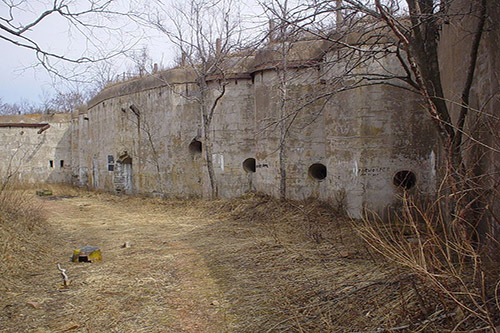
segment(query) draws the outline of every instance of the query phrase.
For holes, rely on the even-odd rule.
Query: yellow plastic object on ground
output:
[[[75,249],[73,253],[72,260],[74,262],[96,262],[102,260],[102,256],[101,251],[99,248],[90,246],[86,246],[80,249]]]
[[[36,191],[36,195],[43,197],[44,196],[51,196],[53,194],[51,190],[45,190],[47,189],[43,190]]]

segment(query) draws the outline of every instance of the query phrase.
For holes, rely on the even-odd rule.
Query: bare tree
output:
[[[199,104],[205,157],[212,198],[218,197],[218,191],[212,152],[211,126],[214,114],[220,101],[226,93],[226,73],[229,68],[225,62],[241,45],[240,22],[236,8],[236,4],[230,0],[215,1],[209,0],[191,0],[183,4],[177,4],[173,10],[160,6],[155,14],[148,18],[148,22],[164,33],[179,50],[181,55],[181,65],[186,66],[194,72],[197,94],[183,95],[184,98],[195,100]]]
[[[34,3],[26,0],[19,1],[3,1],[0,5],[1,12],[0,17],[0,39],[5,42],[35,52],[38,63],[51,73],[59,76],[63,75],[58,67],[59,62],[78,64],[86,64],[110,58],[124,53],[133,45],[136,38],[131,31],[127,31],[125,21],[120,19],[126,19],[138,14],[131,10],[122,10],[124,5],[112,0],[88,0],[75,2],[70,0],[45,0]],[[64,51],[53,51],[55,47],[46,45],[33,35],[34,31],[55,20],[60,24],[61,20],[67,24],[68,39],[77,40],[83,47],[78,50],[73,46],[71,55]]]
[[[442,190],[437,192],[435,201],[423,204],[405,192],[400,223],[413,226],[418,246],[410,245],[401,233],[387,235],[386,223],[376,231],[372,220],[367,222],[368,236],[364,235],[372,247],[389,258],[407,267],[423,280],[424,284],[443,297],[443,306],[452,303],[467,314],[467,318],[457,324],[456,330],[467,321],[480,321],[482,325],[493,329],[498,323],[498,281],[497,263],[493,258],[498,251],[498,219],[493,208],[498,203],[498,175],[495,171],[499,150],[498,141],[498,114],[487,114],[483,109],[495,95],[485,97],[482,105],[473,106],[471,95],[474,83],[477,79],[478,57],[484,42],[483,36],[494,27],[488,11],[499,4],[488,0],[459,1],[455,0],[345,0],[341,1],[296,1],[285,13],[273,9],[273,14],[281,20],[306,33],[329,42],[338,49],[332,67],[338,71],[325,78],[329,81],[329,91],[324,91],[324,96],[332,96],[341,91],[371,85],[386,85],[413,92],[421,97],[427,116],[432,119],[443,150]],[[469,23],[462,33],[471,43],[464,43],[464,80],[454,93],[460,97],[458,101],[447,100],[443,78],[451,76],[443,71],[439,47],[451,36],[441,33],[447,24],[456,24],[460,19]],[[386,57],[396,58],[400,69],[393,73],[379,65],[374,71],[364,64]],[[288,1],[282,0],[267,2],[267,9],[279,8]],[[452,110],[452,104],[458,104],[458,113]],[[492,248],[485,248],[486,241],[492,244]],[[497,158],[487,158],[487,154],[495,154]],[[485,223],[489,225],[481,231],[480,225]],[[325,59],[325,69],[329,65]]]
[[[52,112],[69,113],[74,111],[77,107],[86,103],[89,98],[89,94],[85,92],[78,89],[65,92],[61,91],[57,91],[56,93],[47,103],[45,112]]]
[[[268,36],[270,43],[275,45],[268,46],[273,54],[271,58],[277,57],[274,68],[278,79],[277,87],[278,91],[277,119],[272,119],[270,124],[265,125],[265,127],[278,126],[279,138],[279,146],[277,147],[279,171],[279,194],[281,199],[287,198],[287,142],[289,126],[292,122],[290,118],[296,110],[292,105],[296,101],[291,98],[289,93],[290,87],[294,82],[294,75],[290,69],[289,63],[291,56],[292,47],[299,37],[299,31],[295,26],[288,24],[289,20],[288,15],[290,11],[289,2],[285,0],[284,2],[262,3],[260,4],[268,14],[269,18],[269,29]]]
[[[107,86],[111,84],[120,80],[120,75],[118,70],[112,61],[106,60],[92,64],[94,65],[91,68],[91,75],[93,79],[89,94],[95,95]]]
[[[0,100],[0,115],[19,115],[24,114],[43,113],[43,110],[39,108],[32,103],[26,99],[23,99],[16,103],[2,103]]]
[[[139,50],[131,53],[130,57],[129,57],[132,61],[134,67],[132,71],[135,75],[142,76],[147,74],[153,72],[154,64],[153,66],[153,61],[146,46],[144,46]]]
[[[288,98],[289,83],[290,81],[288,67],[288,59],[290,48],[294,35],[292,31],[289,31],[290,27],[287,22],[288,20],[288,4],[285,0],[282,4],[278,3],[278,8],[274,9],[280,12],[281,19],[277,30],[279,33],[279,52],[281,60],[281,64],[276,68],[279,79],[279,90],[280,95],[279,110],[280,127],[279,160],[280,184],[280,197],[285,200],[286,197],[286,168],[287,166],[286,159],[287,120]],[[271,35],[276,31],[270,31]]]
[[[277,9],[287,1],[272,1],[266,4],[276,17],[294,27],[342,48],[341,61],[346,63],[342,73],[336,74],[333,81],[338,81],[330,86],[335,88],[325,92],[325,96],[332,95],[344,90],[369,85],[384,84],[408,90],[420,95],[425,102],[427,114],[436,123],[436,131],[446,152],[445,161],[451,176],[447,178],[452,191],[461,191],[464,183],[461,177],[466,169],[463,162],[464,148],[463,136],[471,137],[465,129],[469,112],[469,97],[475,73],[478,53],[487,18],[486,8],[487,0],[472,0],[464,12],[450,12],[450,6],[454,0],[407,0],[403,1],[389,0],[362,1],[358,0],[332,1],[313,1],[297,2],[285,12]],[[466,81],[460,93],[462,109],[454,122],[443,89],[441,66],[438,51],[442,26],[449,21],[450,15],[476,17],[475,25],[472,29],[473,41],[470,46],[468,63],[464,66],[466,70]],[[386,71],[368,72],[353,71],[362,64],[385,57],[393,57],[399,60],[400,68],[398,74]],[[459,207],[452,203],[450,207],[450,216],[455,216]],[[346,78],[349,82],[346,86]]]

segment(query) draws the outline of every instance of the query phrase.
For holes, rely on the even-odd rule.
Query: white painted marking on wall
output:
[[[431,151],[429,158],[430,162],[431,173],[433,180],[436,175],[436,160],[434,151]]]
[[[224,158],[222,154],[212,154],[212,158],[214,166],[220,168],[223,172],[224,170]]]
[[[432,186],[435,184],[436,180],[437,167],[436,164],[436,156],[434,152],[435,151],[431,151],[429,158],[430,170],[430,186]]]

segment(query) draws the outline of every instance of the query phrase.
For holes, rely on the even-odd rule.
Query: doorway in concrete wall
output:
[[[132,167],[132,158],[128,157],[122,163],[123,167],[124,181],[125,179],[124,186],[124,192],[128,194],[132,193],[132,174],[133,176]]]
[[[115,192],[118,194],[122,193],[127,194],[132,193],[133,186],[133,176],[132,159],[130,156],[126,155],[117,160],[116,167],[114,171],[114,182]]]

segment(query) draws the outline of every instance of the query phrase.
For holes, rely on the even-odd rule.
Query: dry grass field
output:
[[[34,195],[34,190],[15,191],[18,201],[29,206],[32,215],[11,218],[7,210],[3,209],[0,223],[0,275],[0,332],[279,332],[406,331],[417,329],[406,324],[420,322],[419,331],[439,329],[439,319],[423,322],[422,303],[431,304],[433,295],[419,295],[419,284],[414,284],[412,274],[397,269],[369,252],[354,230],[355,225],[340,215],[330,206],[308,202],[281,202],[268,197],[250,194],[239,199],[210,201],[200,200],[165,200],[136,197],[124,197],[54,187],[54,197],[40,198]],[[103,260],[95,263],[73,263],[69,260],[73,250],[86,245],[97,246],[102,250]],[[63,289],[57,263],[66,269],[71,281],[69,288]],[[126,242],[130,242],[130,248],[121,247]]]

